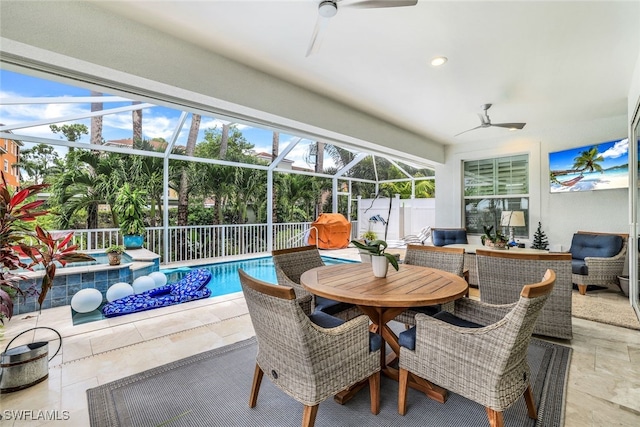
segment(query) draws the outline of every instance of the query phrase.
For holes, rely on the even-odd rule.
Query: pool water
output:
[[[277,283],[276,274],[272,257],[264,257],[240,261],[235,261],[198,266],[192,268],[204,268],[210,270],[212,274],[212,278],[210,282],[207,286],[212,292],[211,297],[219,296],[241,291],[241,287],[237,270],[242,269],[251,276],[270,283]],[[177,269],[183,271],[164,271],[167,276],[168,283],[173,283],[177,281],[187,273],[190,269]],[[355,262],[355,261],[323,256],[321,258],[326,265]]]
[[[212,273],[212,278],[207,286],[212,292],[211,297],[226,295],[232,293],[241,292],[241,287],[237,270],[242,269],[251,276],[270,283],[277,283],[275,269],[272,257],[262,257],[239,261],[234,261],[190,267],[184,267],[169,269],[160,269],[167,277],[167,283],[174,283],[178,281],[187,273],[193,269],[202,268],[209,269]],[[104,319],[106,318],[102,315],[101,309],[104,303],[99,308],[89,313],[78,313],[71,309],[73,324],[76,325]],[[323,262],[328,265],[357,262],[349,260],[322,256]]]

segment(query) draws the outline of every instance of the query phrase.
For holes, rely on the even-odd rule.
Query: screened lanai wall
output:
[[[210,189],[221,181],[215,174],[227,171],[226,167],[241,168],[266,181],[266,197],[267,249],[273,249],[274,206],[273,181],[280,175],[299,174],[327,180],[331,183],[331,211],[342,213],[351,220],[354,215],[354,188],[366,186],[368,194],[379,194],[382,183],[406,183],[413,198],[416,194],[416,183],[434,180],[433,168],[426,161],[407,163],[406,159],[383,155],[384,149],[366,151],[352,144],[337,145],[334,138],[316,138],[275,123],[263,123],[220,113],[205,105],[186,105],[173,99],[149,99],[141,88],[137,94],[136,88],[120,88],[61,73],[54,74],[13,65],[6,67],[3,61],[0,106],[0,137],[22,141],[27,149],[38,144],[53,145],[62,156],[72,150],[81,148],[148,158],[149,182],[159,188],[165,251],[168,244],[169,206],[173,196],[177,198],[174,186],[180,162],[211,166],[209,174],[194,169],[195,181],[210,183]],[[53,131],[50,125],[84,125],[90,132],[72,137]],[[226,197],[231,197],[234,192],[251,204],[251,188],[225,188]],[[141,117],[141,135],[135,136],[135,116]],[[195,145],[192,152],[187,150],[190,133],[195,133]],[[226,153],[221,153],[225,136],[232,141]],[[340,154],[333,150],[335,146],[345,149]],[[211,190],[220,200],[220,192]],[[103,125],[100,131],[96,126],[99,121]],[[252,191],[261,191],[259,186]]]

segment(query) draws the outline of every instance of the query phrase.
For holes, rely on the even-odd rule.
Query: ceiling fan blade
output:
[[[317,20],[315,26],[310,42],[307,52],[305,56],[307,57],[318,52],[319,49],[322,42],[322,39],[324,32],[328,25],[330,18],[324,17],[319,15]]]
[[[415,6],[419,0],[360,0],[362,1],[348,2],[350,3],[341,4],[341,6],[345,6],[356,8],[379,8],[396,7]]]
[[[496,124],[491,124],[491,126],[507,128],[512,129],[517,129],[519,130],[523,128],[526,124],[527,123],[500,123]]]
[[[455,137],[470,131],[478,129],[484,127],[482,126],[479,126],[472,128],[459,133],[453,136]]]

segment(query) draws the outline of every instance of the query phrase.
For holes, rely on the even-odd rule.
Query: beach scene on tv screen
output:
[[[552,153],[549,154],[550,176],[550,192],[586,191],[607,189],[628,188],[628,138],[624,138]]]

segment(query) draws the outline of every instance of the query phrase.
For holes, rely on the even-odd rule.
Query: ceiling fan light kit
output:
[[[483,111],[482,113],[478,113],[481,123],[479,126],[466,130],[455,135],[458,136],[467,132],[481,128],[494,127],[500,127],[509,129],[510,131],[521,130],[527,123],[492,123],[488,115],[487,111],[493,104],[485,104],[481,107]]]

